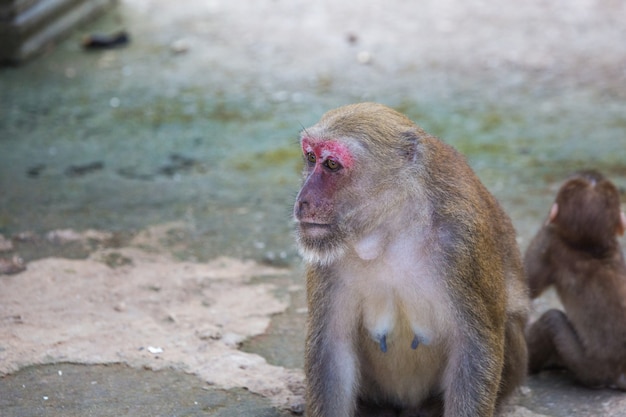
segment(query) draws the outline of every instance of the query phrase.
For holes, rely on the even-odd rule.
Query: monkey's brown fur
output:
[[[305,364],[307,383],[307,417],[370,415],[376,410],[386,410],[387,414],[483,417],[492,416],[497,405],[525,378],[526,348],[523,331],[527,315],[527,295],[523,279],[522,264],[511,221],[456,150],[424,132],[406,117],[382,105],[366,103],[342,107],[326,113],[318,124],[303,131],[301,139],[305,156],[304,182],[294,207],[299,247],[307,262],[308,323]]]
[[[618,235],[623,234],[626,220],[620,212],[619,194],[615,186],[600,174],[591,170],[577,174],[566,181],[559,191],[547,222],[539,231],[527,249],[524,260],[532,299],[538,296],[549,286],[554,285],[565,309],[565,313],[559,310],[548,310],[526,331],[529,350],[529,371],[534,374],[547,367],[563,367],[569,369],[575,378],[584,385],[595,387],[612,387],[626,390],[626,265],[617,239]]]

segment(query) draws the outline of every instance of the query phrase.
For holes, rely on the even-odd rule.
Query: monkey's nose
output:
[[[308,210],[309,208],[309,202],[305,200],[298,200],[295,205],[294,210],[294,215],[299,221]]]

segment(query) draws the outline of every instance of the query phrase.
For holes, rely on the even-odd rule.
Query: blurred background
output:
[[[183,219],[193,224],[193,236],[188,236],[191,254],[202,259],[225,253],[249,257],[292,258],[290,207],[299,182],[298,132],[333,107],[357,101],[378,101],[400,110],[430,132],[458,148],[512,216],[523,241],[542,217],[562,179],[575,169],[597,168],[624,188],[626,181],[626,5],[619,1],[599,0],[506,2],[437,0],[416,3],[398,0],[349,2],[337,1],[187,1],[183,4],[156,0],[120,0],[97,20],[73,30],[64,40],[48,44],[39,55],[18,66],[1,68],[0,77],[0,232],[8,235],[28,230],[43,231],[65,227],[116,230],[138,229],[154,223]],[[125,31],[130,41],[114,49],[86,50],[82,45],[87,35],[116,33]]]

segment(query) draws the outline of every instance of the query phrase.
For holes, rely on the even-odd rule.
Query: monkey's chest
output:
[[[377,296],[365,297],[362,304],[362,323],[359,339],[360,352],[359,359],[359,366],[363,379],[361,390],[366,396],[383,400],[393,398],[395,403],[416,406],[440,386],[447,358],[446,345],[445,341],[448,333],[447,326],[437,316],[438,307],[427,300],[416,297],[411,304],[403,297],[394,296],[384,297],[379,294]]]
[[[426,244],[407,234],[399,237],[390,245],[370,251],[380,241],[369,238],[357,245],[356,256],[351,262],[344,264],[339,273],[338,291],[334,294],[336,313],[332,318],[334,331],[357,327],[358,368],[361,376],[360,393],[365,396],[406,405],[417,405],[440,387],[448,357],[448,347],[454,333],[454,316],[444,277],[437,275],[438,269]]]
[[[425,346],[441,342],[450,331],[451,303],[445,289],[441,287],[442,280],[436,277],[426,263],[416,262],[409,264],[404,260],[397,262],[388,262],[382,267],[364,268],[352,272],[351,277],[346,277],[353,299],[357,300],[361,326],[364,332],[382,353],[394,351],[398,354],[417,350],[420,345]]]
[[[361,303],[361,321],[365,336],[369,338],[378,348],[382,353],[386,353],[391,349],[397,354],[408,349],[415,350],[421,345],[428,345],[432,343],[437,326],[434,306],[428,301],[416,295],[411,296],[410,292],[402,294],[397,289],[382,285],[377,285],[373,283],[372,286],[379,287],[373,291],[360,295]]]
[[[345,269],[343,277],[354,297],[358,300],[362,326],[383,353],[394,348],[397,354],[408,349],[414,351],[421,345],[427,346],[440,341],[449,329],[449,317],[451,317],[451,304],[447,289],[442,283],[446,281],[439,276],[426,242],[417,238],[411,234],[401,234],[391,243],[385,246],[377,234],[373,233],[355,244],[355,252],[360,260],[353,263],[351,267]],[[379,254],[374,258],[367,256],[370,252]]]
[[[432,278],[418,272],[401,275],[378,274],[374,271],[364,272],[360,278],[368,284],[358,288],[354,295],[358,300],[360,320],[359,340],[360,356],[360,368],[364,383],[363,389],[370,395],[386,398],[394,397],[403,404],[418,403],[432,393],[433,387],[439,386],[447,358],[447,341],[452,330],[450,303],[447,296]]]

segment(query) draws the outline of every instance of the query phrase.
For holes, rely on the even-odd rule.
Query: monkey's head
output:
[[[601,249],[613,243],[617,235],[623,235],[626,228],[626,216],[620,210],[619,192],[613,183],[596,171],[583,171],[573,175],[561,187],[550,212],[548,221],[555,227],[560,236],[575,245],[583,247],[594,247]]]
[[[303,130],[300,140],[304,162],[303,184],[295,202],[294,215],[297,225],[296,236],[300,251],[308,262],[328,264],[341,257],[350,246],[396,213],[411,191],[417,167],[414,162],[419,152],[419,136],[426,134],[405,116],[385,106],[372,103],[362,103],[339,108],[326,113],[316,125]]]

